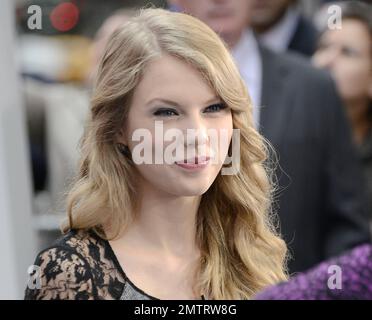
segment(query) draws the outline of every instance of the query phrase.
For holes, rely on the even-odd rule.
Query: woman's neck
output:
[[[126,231],[125,237],[127,242],[132,242],[135,246],[139,245],[154,250],[164,257],[172,257],[187,258],[200,255],[196,241],[196,217],[201,197],[200,196],[186,197],[181,197],[168,194],[160,190],[157,190],[147,184],[142,186],[141,191],[140,203],[138,210],[135,214],[134,222]]]

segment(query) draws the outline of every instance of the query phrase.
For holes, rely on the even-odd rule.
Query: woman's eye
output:
[[[319,43],[317,47],[318,52],[319,51],[322,51],[328,48],[329,46],[328,44],[324,43]]]
[[[208,106],[205,110],[205,112],[209,113],[213,113],[218,112],[222,110],[227,108],[227,106],[226,105],[222,103],[217,103],[219,104],[214,104],[210,106]]]
[[[353,48],[345,46],[345,47],[342,48],[342,53],[347,56],[358,56],[358,51]]]
[[[163,116],[167,117],[177,115],[179,114],[174,110],[172,109],[159,109],[153,113],[156,116]]]

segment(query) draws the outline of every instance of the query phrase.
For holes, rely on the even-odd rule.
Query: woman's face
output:
[[[353,19],[345,19],[342,24],[342,29],[328,30],[321,36],[319,43],[319,47],[314,56],[313,61],[316,66],[329,69],[335,80],[339,91],[345,102],[353,101],[372,97],[372,65],[371,38],[367,27],[360,21]]]
[[[179,196],[191,196],[200,195],[207,191],[217,176],[227,155],[233,129],[231,109],[226,107],[196,69],[179,59],[169,55],[164,55],[148,64],[141,79],[134,92],[127,120],[122,131],[120,142],[128,145],[136,164],[142,182],[166,193]],[[151,162],[139,164],[135,160],[145,155],[145,148],[150,151],[145,158]],[[217,144],[212,144],[215,138],[216,131],[219,138]],[[136,134],[141,136],[140,141],[136,141]],[[163,139],[167,133],[171,135],[167,138]],[[209,161],[202,157],[210,157]]]

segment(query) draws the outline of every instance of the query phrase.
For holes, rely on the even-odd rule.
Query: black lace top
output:
[[[25,291],[25,300],[31,300],[53,299],[60,300],[64,299],[79,300],[160,300],[148,294],[134,285],[126,275],[120,265],[108,241],[101,238],[92,231],[73,230],[60,238],[50,247],[40,252],[37,256],[34,265],[37,266],[36,272],[33,278],[38,277],[32,286],[28,285]],[[204,295],[200,298],[204,299]]]

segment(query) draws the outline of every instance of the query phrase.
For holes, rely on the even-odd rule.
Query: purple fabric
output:
[[[268,288],[255,296],[256,300],[345,300],[353,299],[372,300],[372,244],[364,244],[353,249],[340,256],[333,258],[321,263],[305,272],[296,275],[288,281]],[[339,277],[341,286],[334,286],[337,282],[335,279],[335,274],[342,275]]]

